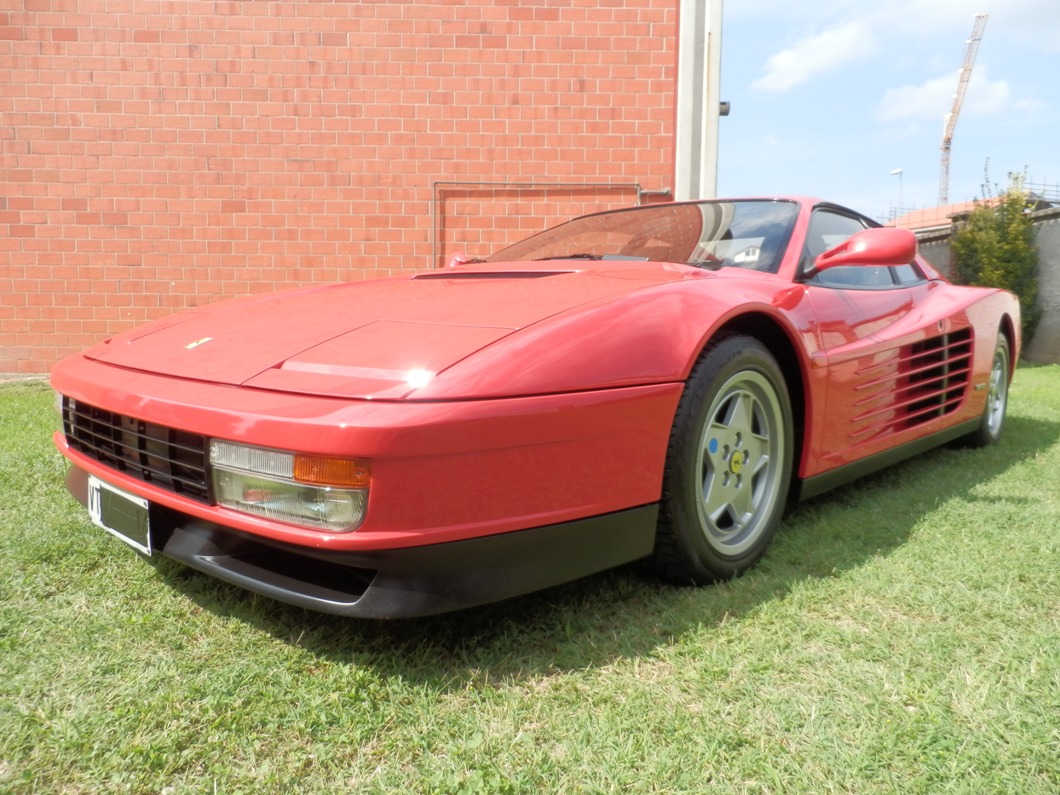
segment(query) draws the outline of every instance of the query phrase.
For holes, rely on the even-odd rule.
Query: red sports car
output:
[[[766,198],[652,205],[579,217],[480,260],[455,259],[452,267],[376,281],[330,285],[241,299],[181,313],[118,335],[56,365],[51,381],[61,396],[63,428],[54,441],[70,462],[69,490],[87,506],[91,519],[147,556],[163,555],[256,592],[321,611],[368,617],[421,616],[513,596],[638,559],[651,558],[662,577],[680,583],[706,583],[738,575],[762,556],[790,497],[805,498],[952,439],[992,444],[1001,434],[1009,384],[1020,346],[1020,316],[1015,296],[999,290],[953,286],[917,254],[915,237],[833,204],[806,198]]]

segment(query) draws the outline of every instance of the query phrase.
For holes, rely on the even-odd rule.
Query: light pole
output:
[[[893,176],[898,176],[899,185],[898,192],[898,202],[895,213],[895,221],[901,215],[902,209],[902,180],[903,168],[896,168],[889,173]]]

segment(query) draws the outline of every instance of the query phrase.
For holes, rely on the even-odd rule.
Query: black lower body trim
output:
[[[398,618],[430,615],[488,603],[557,585],[649,556],[654,548],[658,504],[651,504],[582,520],[438,544],[358,552],[319,549],[275,541],[201,520],[153,503],[150,507],[151,548],[156,552],[225,581],[284,602],[327,613],[368,618]],[[74,465],[67,473],[66,486],[74,497],[87,506],[87,473]]]
[[[811,498],[852,481],[974,432],[981,422],[977,418],[948,429],[881,452],[877,454],[836,468],[802,481],[798,493],[798,499],[803,500]]]
[[[441,544],[365,552],[335,552],[282,544],[164,510],[152,516],[152,528],[161,528],[155,549],[162,554],[218,578],[278,600],[327,613],[370,618],[400,618],[435,614],[495,601],[553,586],[645,557],[653,550],[658,508],[655,504],[568,523]]]

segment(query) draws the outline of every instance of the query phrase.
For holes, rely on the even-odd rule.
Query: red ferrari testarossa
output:
[[[61,396],[63,428],[54,441],[72,464],[67,485],[97,523],[147,556],[161,554],[248,589],[315,610],[365,617],[417,616],[465,607],[528,592],[641,558],[651,558],[662,576],[678,583],[705,583],[738,575],[762,556],[790,497],[805,498],[952,439],[990,445],[1001,434],[1010,379],[1020,346],[1019,303],[1006,291],[954,286],[918,255],[915,236],[829,203],[805,198],[767,198],[652,205],[585,216],[536,235],[483,260],[455,261],[453,267],[376,281],[330,285],[235,300],[185,312],[117,335],[55,366],[51,381]]]

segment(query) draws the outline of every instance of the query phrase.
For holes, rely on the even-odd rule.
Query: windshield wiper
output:
[[[576,253],[567,255],[545,257],[539,258],[535,261],[568,259],[579,259],[599,261],[615,261],[646,262],[650,260],[648,256],[617,254],[606,254],[600,255],[589,253]]]
[[[603,259],[603,256],[591,253],[573,253],[575,254],[560,255],[537,258],[535,261],[544,261],[570,259],[599,260]]]
[[[690,266],[712,271],[718,270],[727,265],[733,264],[726,259],[719,259],[712,257],[686,263]]]

